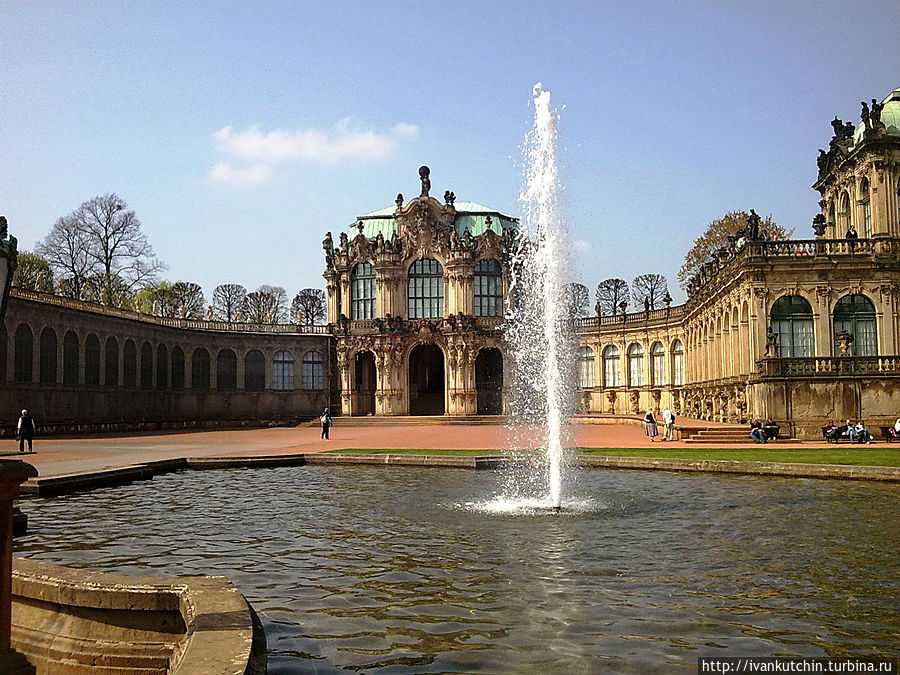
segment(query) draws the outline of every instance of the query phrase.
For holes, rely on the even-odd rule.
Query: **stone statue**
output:
[[[330,267],[333,263],[333,258],[334,250],[333,239],[330,230],[326,235],[322,243],[323,249],[325,252],[325,256],[326,266]]]
[[[851,347],[855,337],[847,330],[841,330],[835,337],[841,353],[839,356],[846,357],[851,355]]]
[[[5,239],[8,235],[8,222],[6,216],[0,216],[0,239]]]
[[[601,313],[601,306],[599,302],[598,301],[595,305],[595,314],[598,318],[599,317]]]
[[[865,132],[869,132],[872,128],[869,109],[868,105],[864,100],[861,103],[862,110],[861,111],[861,118],[864,128]]]
[[[244,314],[243,310],[239,309],[238,309],[235,316],[235,321],[239,323],[243,323],[244,321]]]
[[[391,241],[394,253],[400,253],[402,247],[400,237],[396,229],[391,236]]]
[[[873,130],[878,135],[882,135],[886,128],[886,127],[881,117],[883,108],[884,106],[875,99],[872,99],[870,118],[870,120]]]
[[[341,232],[339,237],[340,245],[340,251],[342,254],[346,254],[348,247],[348,237],[345,232]]]
[[[397,208],[401,208],[403,205],[403,194],[399,192],[395,200],[395,205],[396,203]]]
[[[213,309],[212,305],[208,305],[210,306],[207,306],[206,315],[206,320],[208,321],[212,321],[214,317],[213,316]]]
[[[773,358],[778,356],[778,336],[773,330],[771,326],[768,326],[766,333],[766,343],[765,356],[769,358]]]
[[[295,322],[298,326],[303,324],[303,314],[302,310],[298,309],[297,309],[295,313]]]
[[[470,249],[473,247],[473,238],[470,230],[466,227],[462,236],[462,243],[465,248]]]
[[[422,186],[420,198],[427,198],[431,189],[430,172],[429,167],[422,165],[418,171]]]
[[[820,177],[827,169],[828,165],[828,155],[824,149],[818,149],[817,165]]]
[[[826,227],[826,218],[823,213],[819,213],[814,216],[812,223],[813,230],[816,237],[823,237],[825,233]]]
[[[454,227],[450,232],[449,237],[451,251],[456,249],[459,248],[459,237]]]
[[[376,248],[378,251],[382,251],[385,245],[385,241],[382,233],[378,232],[376,239]]]
[[[650,311],[650,300],[649,296],[645,296],[643,301],[644,305],[644,311],[647,313],[651,312]]]
[[[751,209],[747,222],[747,240],[756,241],[760,240],[760,225],[761,219],[754,209]]]
[[[487,230],[492,230],[492,218],[488,215],[485,220],[485,225]]]

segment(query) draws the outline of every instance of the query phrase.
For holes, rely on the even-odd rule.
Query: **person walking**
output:
[[[675,414],[667,407],[663,410],[662,414],[664,425],[664,441],[670,441],[674,440],[674,428]]]
[[[321,425],[322,429],[321,438],[329,441],[329,432],[332,421],[328,408],[326,407],[323,412],[320,418]]]
[[[28,447],[28,451],[31,452],[33,448],[33,439],[35,432],[35,424],[33,419],[29,414],[27,410],[23,409],[18,420],[16,436],[19,442],[19,452],[24,452],[25,443],[27,440]]]
[[[653,442],[658,434],[658,429],[656,421],[651,410],[648,409],[643,421],[645,424],[645,431],[651,442]]]

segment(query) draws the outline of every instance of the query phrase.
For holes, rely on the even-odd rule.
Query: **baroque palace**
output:
[[[66,430],[310,419],[328,405],[346,415],[453,415],[500,414],[506,409],[509,355],[501,330],[510,281],[506,252],[518,228],[517,219],[445,192],[442,201],[432,197],[429,169],[420,168],[421,194],[408,201],[398,194],[395,205],[360,217],[346,230],[324,239],[329,325],[305,331],[294,325],[261,325],[159,318],[13,289],[0,339],[0,406],[7,412],[28,407],[42,426]],[[900,88],[881,101],[864,104],[859,126],[835,118],[828,150],[819,150],[817,181],[821,210],[813,220],[814,238],[771,241],[762,237],[753,218],[706,262],[689,284],[684,305],[576,320],[579,398],[584,413],[626,415],[669,406],[680,416],[736,422],[770,415],[793,435],[812,438],[829,419],[863,418],[870,425],[893,423],[900,413]]]

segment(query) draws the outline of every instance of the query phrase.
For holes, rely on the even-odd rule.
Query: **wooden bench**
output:
[[[838,444],[842,439],[850,443],[850,438],[842,433],[840,429],[845,429],[845,427],[834,427],[832,430],[832,435],[828,435],[827,427],[821,427],[823,437],[824,437],[827,443],[833,443]]]
[[[894,426],[883,426],[880,427],[883,438],[886,442],[900,441],[900,435],[894,435]]]

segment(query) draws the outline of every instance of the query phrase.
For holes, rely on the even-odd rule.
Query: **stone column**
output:
[[[11,648],[12,573],[12,563],[13,501],[17,497],[20,485],[30,477],[36,477],[38,473],[34,466],[18,460],[1,460],[0,465],[0,540],[2,547],[0,554],[0,672],[9,675],[32,675],[36,670],[22,655]]]

